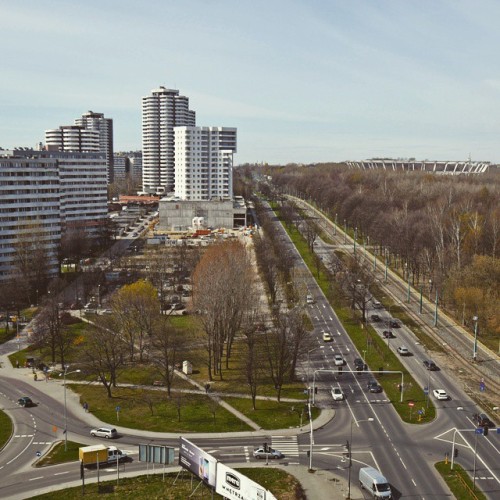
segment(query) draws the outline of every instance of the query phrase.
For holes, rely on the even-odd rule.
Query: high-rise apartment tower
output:
[[[161,86],[157,89],[152,90],[151,95],[142,98],[143,162],[142,167],[143,191],[150,193],[168,193],[174,190],[175,178],[174,126],[196,126],[195,112],[189,109],[189,98],[179,95],[179,91],[170,89]]]

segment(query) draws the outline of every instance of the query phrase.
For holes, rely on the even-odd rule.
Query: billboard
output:
[[[217,460],[213,457],[186,439],[182,437],[180,438],[179,457],[179,465],[193,473],[210,486],[215,487],[216,483],[216,472]]]
[[[257,483],[253,481],[237,471],[219,462],[217,464],[216,492],[229,500],[270,500],[275,498],[271,493]]]

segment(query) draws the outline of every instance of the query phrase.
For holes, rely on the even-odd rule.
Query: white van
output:
[[[359,472],[359,481],[361,489],[365,489],[372,494],[373,497],[379,499],[392,499],[392,494],[390,486],[386,478],[376,469],[372,467],[362,467]]]

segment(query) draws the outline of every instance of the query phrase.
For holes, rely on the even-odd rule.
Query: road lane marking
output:
[[[55,476],[66,474],[70,472],[68,471],[62,471],[64,472],[54,473],[54,477]]]
[[[41,479],[45,476],[38,476],[40,477],[30,478],[29,477],[29,481],[33,481],[36,480]]]

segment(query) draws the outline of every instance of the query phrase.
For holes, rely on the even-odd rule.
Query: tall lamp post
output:
[[[82,371],[79,369],[75,370],[71,372],[68,372],[69,365],[65,365],[64,370],[63,372],[59,374],[59,376],[63,375],[64,397],[64,415],[65,427],[64,431],[65,437],[65,451],[67,451],[67,409],[66,388],[66,375],[73,373],[78,373]]]
[[[363,420],[359,420],[355,421],[353,417],[351,420],[350,429],[350,441],[348,441],[347,446],[349,455],[348,476],[348,493],[347,498],[350,499],[351,497],[351,479],[352,457],[352,450],[353,428],[353,422],[356,422],[357,426],[361,422],[371,422],[374,420],[371,416],[370,418]]]
[[[473,354],[473,361],[475,362],[477,359],[477,344],[478,324],[478,316],[474,316],[473,318],[474,324],[474,335]]]

